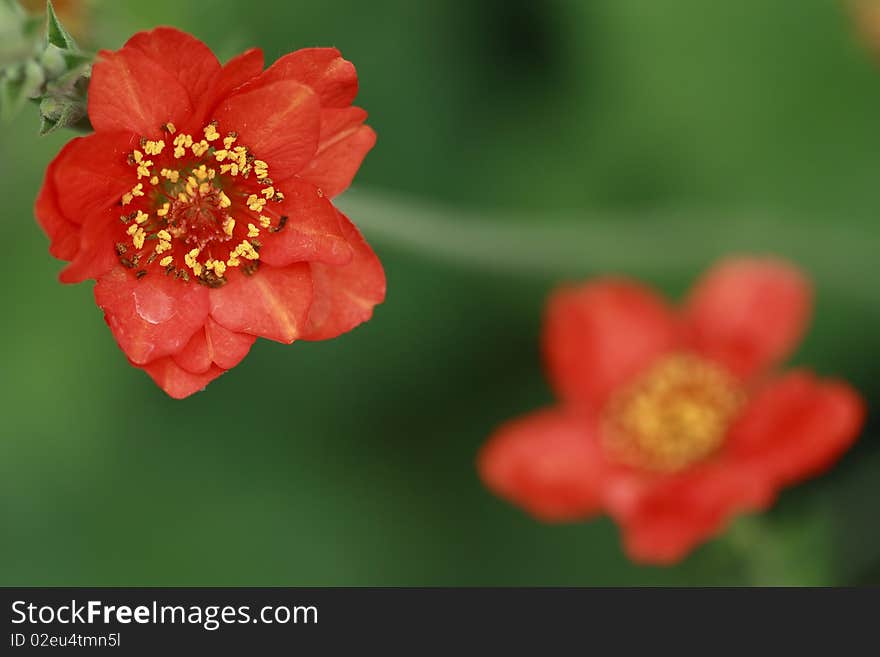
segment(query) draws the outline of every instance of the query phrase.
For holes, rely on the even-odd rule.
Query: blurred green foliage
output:
[[[496,424],[552,400],[541,373],[537,341],[543,298],[560,277],[586,276],[611,263],[676,295],[726,247],[789,254],[816,277],[818,304],[814,326],[793,362],[851,380],[872,404],[878,397],[877,245],[880,70],[855,41],[849,16],[833,1],[707,3],[702,0],[505,0],[463,1],[189,2],[94,2],[77,38],[88,48],[119,47],[133,31],[170,23],[203,38],[223,59],[258,44],[270,59],[306,45],[337,45],[359,68],[362,104],[380,136],[344,206],[372,240],[388,271],[389,297],[370,323],[335,341],[289,347],[259,340],[244,363],[187,401],[176,403],[125,362],[93,302],[90,285],[62,286],[31,211],[44,168],[69,134],[37,139],[37,117],[24,115],[0,134],[4,302],[0,450],[0,585],[730,584],[880,584],[880,529],[874,504],[880,497],[880,454],[874,417],[859,444],[830,474],[786,493],[771,513],[738,521],[729,534],[669,569],[636,567],[623,556],[610,520],[563,526],[541,525],[486,493],[473,473],[474,454]],[[453,245],[394,239],[423,220],[438,203],[443,217],[475,223],[490,213],[496,230],[574,228],[581,241],[567,245],[565,265],[551,260],[545,268],[482,268],[477,258],[455,260]],[[730,211],[746,207],[761,213],[733,225]]]

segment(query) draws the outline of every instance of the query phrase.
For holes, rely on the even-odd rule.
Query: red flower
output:
[[[554,293],[546,313],[543,342],[547,371],[562,403],[513,421],[499,428],[480,454],[477,465],[488,488],[543,520],[560,521],[589,517],[604,510],[620,525],[628,555],[641,562],[670,563],[682,558],[699,543],[719,533],[733,515],[770,506],[781,488],[824,470],[853,443],[863,422],[864,410],[860,397],[844,382],[822,380],[804,370],[772,375],[768,369],[796,346],[809,313],[810,287],[799,272],[785,263],[767,259],[739,259],[722,262],[700,281],[679,313],[648,289],[627,280],[605,279]]]
[[[70,141],[48,168],[36,205],[36,217],[51,240],[50,254],[70,262],[59,277],[65,284],[96,278],[95,296],[116,339],[134,366],[144,369],[169,395],[182,399],[238,363],[258,336],[282,342],[331,339],[368,319],[386,292],[382,265],[356,228],[329,200],[347,187],[376,138],[364,122],[367,113],[351,104],[359,88],[355,68],[334,49],[303,49],[284,56],[264,71],[262,51],[251,49],[221,66],[208,47],[193,37],[169,27],[136,34],[117,52],[102,51],[94,67],[89,93],[89,116],[96,133]]]

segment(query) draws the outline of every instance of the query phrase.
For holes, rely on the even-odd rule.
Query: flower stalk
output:
[[[8,121],[18,114],[29,101],[38,106],[40,115],[40,134],[45,135],[63,127],[86,132],[92,130],[87,115],[87,95],[93,55],[81,50],[59,20],[51,1],[47,1],[44,35],[39,32],[44,18],[29,16],[15,0],[0,0],[0,117]]]

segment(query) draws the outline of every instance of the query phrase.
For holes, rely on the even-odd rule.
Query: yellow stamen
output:
[[[194,248],[184,256],[184,262],[194,273],[197,276],[201,275],[203,269],[201,264],[196,259],[200,252],[198,248]]]
[[[170,256],[170,255],[163,258],[159,261],[160,266],[165,267],[169,266],[173,261],[173,256]]]
[[[195,156],[200,157],[209,150],[210,146],[207,141],[201,140],[200,142],[192,144],[192,151]]]
[[[144,144],[144,149],[147,154],[152,155],[157,155],[161,153],[165,146],[165,142],[163,140],[153,141],[148,140]]]
[[[170,202],[165,202],[156,212],[157,216],[162,217],[166,216],[170,209]]]
[[[259,236],[260,232],[258,228],[253,224],[249,222],[248,227],[248,231],[247,236],[250,237],[255,237]]]
[[[205,139],[208,141],[213,141],[219,138],[220,136],[216,129],[216,123],[212,123],[205,127],[204,130]]]
[[[143,247],[145,241],[146,235],[145,231],[138,226],[132,240],[135,247],[139,249]]]
[[[236,221],[231,217],[227,216],[225,220],[222,225],[225,235],[232,236]]]
[[[249,209],[255,212],[260,212],[267,203],[266,199],[260,198],[256,194],[251,194],[247,200],[247,205]]]

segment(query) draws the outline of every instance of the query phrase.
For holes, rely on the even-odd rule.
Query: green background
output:
[[[475,475],[474,456],[495,425],[553,400],[540,369],[537,340],[543,299],[555,283],[609,271],[639,276],[676,297],[718,256],[728,252],[774,252],[792,258],[814,277],[818,294],[815,320],[793,363],[850,380],[872,405],[878,398],[880,327],[877,282],[880,68],[859,42],[842,2],[819,0],[709,2],[698,0],[289,1],[231,2],[91,2],[81,39],[89,48],[119,47],[132,32],[165,23],[193,32],[225,59],[248,46],[263,46],[269,60],[304,45],[336,45],[359,69],[362,105],[380,137],[350,192],[339,200],[380,254],[388,274],[388,298],[370,322],[338,340],[286,346],[259,340],[243,364],[185,402],[173,401],[122,357],[93,301],[90,283],[63,287],[31,210],[44,168],[70,134],[38,139],[35,111],[0,130],[3,313],[0,340],[0,585],[359,585],[880,584],[880,443],[874,415],[857,446],[827,475],[785,493],[771,512],[735,522],[730,531],[673,568],[636,567],[623,556],[614,524],[606,519],[571,525],[542,525],[487,493]]]

